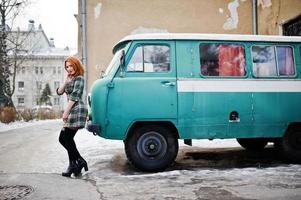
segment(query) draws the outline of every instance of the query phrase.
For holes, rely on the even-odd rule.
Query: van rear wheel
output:
[[[237,138],[237,142],[244,148],[247,150],[256,151],[262,150],[267,145],[268,141],[266,139],[262,138]]]
[[[177,155],[178,151],[178,141],[176,137],[172,134],[170,130],[165,127],[157,125],[148,125],[136,128],[132,134],[126,139],[125,144],[125,150],[128,160],[137,168],[143,171],[153,172],[156,171],[161,171],[165,169],[173,163]]]
[[[282,142],[281,149],[284,156],[287,160],[293,163],[300,164],[301,164],[301,126],[291,126],[293,127],[289,127],[284,136]]]

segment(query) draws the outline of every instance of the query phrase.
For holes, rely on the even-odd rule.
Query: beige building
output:
[[[79,13],[78,17],[79,25],[79,50],[84,62],[87,66],[88,92],[94,80],[100,77],[101,71],[105,69],[112,57],[112,48],[115,43],[125,36],[131,34],[156,32],[193,33],[215,33],[238,34],[251,34],[256,33],[266,35],[301,35],[301,0],[150,0],[79,0]]]

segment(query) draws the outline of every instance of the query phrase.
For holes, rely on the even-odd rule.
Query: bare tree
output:
[[[10,21],[12,25],[14,20],[20,13],[22,7],[23,7],[27,4],[28,0],[1,0],[0,7],[1,20],[0,29],[0,107],[14,107],[14,104],[12,100],[12,96],[15,90],[15,79],[17,67],[19,66],[18,61],[18,49],[20,46],[19,42],[15,43],[11,40],[9,41],[8,35],[11,31],[12,27],[8,27],[7,22]],[[15,45],[10,45],[10,48],[8,48],[8,42]]]

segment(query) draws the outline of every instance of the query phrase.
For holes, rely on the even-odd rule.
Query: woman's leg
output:
[[[63,142],[61,142],[63,146],[67,149],[70,161],[76,160],[79,167],[79,173],[84,167],[85,171],[88,171],[88,166],[86,161],[82,157],[76,147],[76,145],[74,141],[74,137],[77,131],[78,130],[67,128],[65,128],[65,132],[62,134]]]
[[[76,145],[74,141],[74,137],[77,131],[77,129],[75,129],[65,128],[65,130],[62,137],[64,138],[64,141],[62,143],[63,146],[67,149],[70,161],[71,160],[77,160],[80,156],[80,155],[77,149]]]
[[[62,145],[67,150],[69,158],[69,165],[66,171],[62,173],[62,176],[70,177],[73,172],[76,177],[80,172],[81,170],[79,165],[77,164],[77,160],[80,156],[77,149],[74,141],[74,137],[77,131],[77,130],[70,129],[66,128],[63,128],[61,131],[59,138],[59,141]]]
[[[72,160],[74,160],[74,158],[72,158],[72,155],[70,149],[69,151],[70,145],[68,145],[70,138],[69,139],[67,132],[66,134],[65,128],[63,128],[60,133],[59,137],[59,141],[63,147],[67,150],[69,160],[69,164]]]

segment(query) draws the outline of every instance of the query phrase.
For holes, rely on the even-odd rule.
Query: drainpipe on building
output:
[[[87,27],[86,20],[87,16],[86,7],[86,0],[81,0],[81,5],[82,29],[82,62],[85,67],[85,76],[84,74],[85,81],[84,96],[86,100],[86,98],[88,93],[87,89],[88,77],[88,69],[87,52],[87,34],[86,36],[87,31]]]
[[[257,0],[253,0],[252,3],[252,21],[253,27],[252,25],[253,29],[253,34],[256,35],[258,34],[258,21],[257,6]]]

